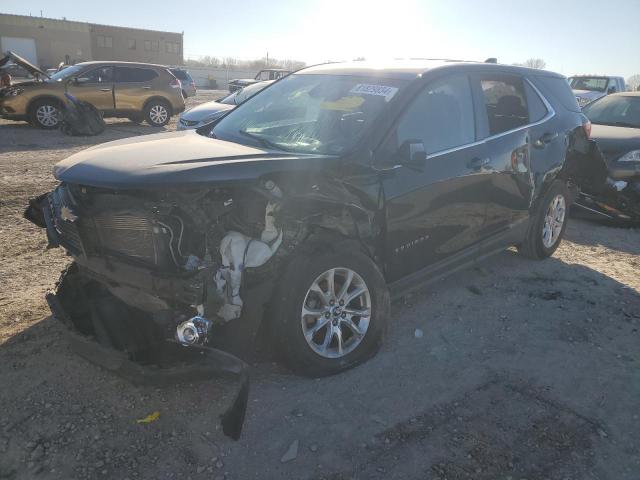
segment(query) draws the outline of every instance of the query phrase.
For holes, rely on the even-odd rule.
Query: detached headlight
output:
[[[635,150],[627,153],[618,159],[618,161],[623,162],[640,162],[640,150]]]

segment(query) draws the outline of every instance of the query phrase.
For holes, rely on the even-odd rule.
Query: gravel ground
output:
[[[215,381],[166,389],[137,388],[71,354],[61,326],[51,318],[43,298],[69,260],[58,250],[45,251],[44,233],[20,217],[28,198],[53,188],[52,164],[94,143],[175,128],[175,121],[162,130],[109,119],[106,133],[96,138],[73,138],[0,119],[0,479],[184,479],[302,478],[307,479],[576,479],[640,479],[640,351],[640,230],[612,228],[572,219],[565,240],[553,258],[540,262],[527,261],[509,250],[393,304],[389,335],[380,354],[364,365],[338,376],[315,380],[297,377],[267,358],[254,365],[247,420],[239,443],[223,437],[217,425],[218,415],[226,409],[238,386],[231,381]],[[215,98],[221,92],[207,91],[188,101],[189,106]],[[158,420],[144,425],[135,421],[160,411]]]

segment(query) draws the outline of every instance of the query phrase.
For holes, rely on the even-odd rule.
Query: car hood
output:
[[[280,151],[263,149],[206,137],[194,131],[177,132],[154,134],[110,142],[89,148],[67,158],[54,166],[54,176],[61,181],[90,186],[116,189],[175,188],[212,184],[235,183],[257,179],[266,174],[294,171],[306,172],[322,169],[338,158],[334,156],[291,154]]]
[[[216,113],[223,112],[233,109],[236,105],[225,104],[214,101],[202,104],[190,109],[182,114],[180,117],[188,121],[200,121],[204,120],[211,115]]]
[[[607,160],[612,160],[630,151],[640,149],[640,129],[605,125],[592,124],[591,137],[597,144]]]
[[[26,70],[32,75],[41,75],[47,78],[50,78],[48,74],[40,69],[36,66],[32,64],[28,61],[15,53],[11,51],[7,51],[4,57],[0,59],[0,67],[5,65],[10,61],[12,61]]]

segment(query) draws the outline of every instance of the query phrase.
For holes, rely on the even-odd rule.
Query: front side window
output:
[[[426,87],[416,98],[402,117],[395,131],[397,149],[405,142],[418,140],[424,143],[427,154],[431,154],[475,142],[475,123],[472,96],[469,81],[466,75],[458,75],[435,81]]]
[[[481,79],[481,85],[488,119],[489,131],[490,135],[494,135],[516,129],[529,123],[529,114],[522,80],[517,77],[502,76],[490,77],[486,76]]]
[[[106,66],[104,67],[96,68],[83,73],[78,76],[78,83],[109,83],[113,81],[113,68],[110,66]]]
[[[583,112],[593,124],[597,124],[636,128],[640,128],[640,97],[632,96],[606,96],[584,107]]]
[[[407,81],[398,79],[312,74],[297,74],[283,79],[259,94],[252,97],[225,116],[211,131],[212,137],[239,143],[303,153],[341,154],[349,150],[356,144],[402,88],[406,85]]]

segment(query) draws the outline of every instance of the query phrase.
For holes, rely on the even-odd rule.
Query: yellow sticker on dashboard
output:
[[[346,96],[348,97],[343,97],[335,101],[329,101],[321,103],[320,108],[328,110],[346,111],[350,111],[354,110],[359,107],[364,103],[364,98],[357,96]]]

